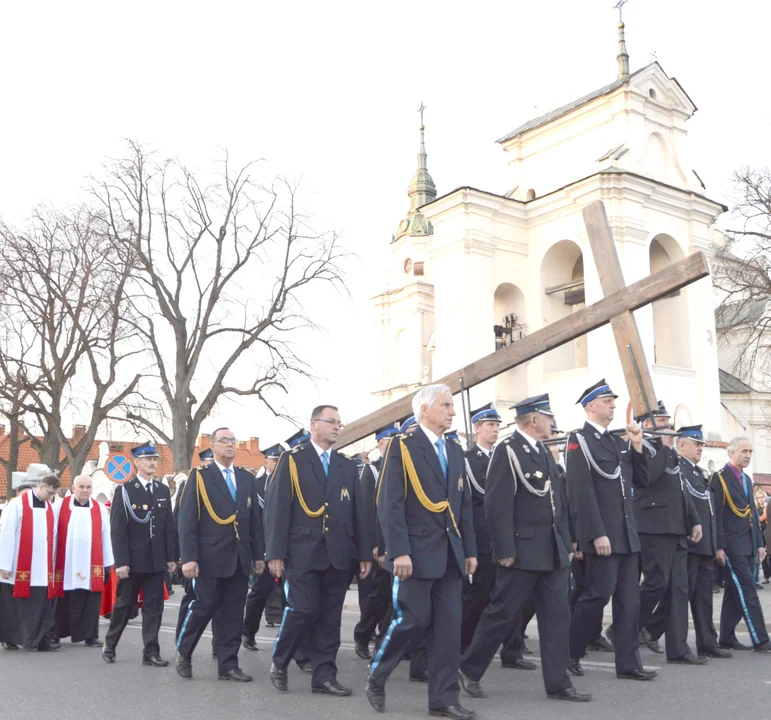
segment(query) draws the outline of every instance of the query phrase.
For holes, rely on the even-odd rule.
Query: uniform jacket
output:
[[[717,549],[716,542],[716,524],[714,510],[716,502],[713,488],[710,484],[707,472],[683,457],[679,457],[681,474],[687,491],[691,495],[691,499],[695,509],[698,514],[702,528],[702,539],[696,544],[688,541],[688,551],[694,554],[714,557]],[[696,493],[708,493],[708,499],[703,499],[692,495],[688,489],[688,483]]]
[[[634,492],[633,501],[638,532],[649,534],[666,534],[682,536],[690,535],[693,526],[701,522],[690,495],[687,491],[680,475],[680,458],[675,450],[663,444],[659,437],[646,442],[645,451],[648,458],[649,485]]]
[[[587,422],[581,430],[570,434],[566,454],[566,471],[571,501],[574,505],[579,545],[585,554],[596,554],[593,540],[604,535],[610,539],[612,554],[622,554],[640,551],[640,546],[632,502],[632,487],[644,488],[648,482],[648,462],[645,454],[636,452],[629,444],[616,435],[601,434]],[[608,480],[591,466],[579,444],[578,435],[583,437],[591,457],[602,472],[611,475],[620,467],[622,477]]]
[[[129,481],[117,487],[111,505],[110,519],[111,529],[111,537],[116,568],[126,566],[134,573],[153,573],[165,571],[167,563],[175,560],[176,541],[171,506],[171,498],[169,488],[154,479],[152,496],[146,491],[137,476],[133,476]],[[143,520],[151,512],[152,520],[144,525],[134,521],[124,504],[124,493],[128,498],[130,507],[139,520]]]
[[[742,473],[749,488],[749,499],[744,488],[732,469],[727,465],[711,476],[710,482],[715,498],[715,512],[717,531],[717,549],[724,549],[728,555],[747,556],[753,555],[757,549],[765,544],[762,535],[754,497],[752,480]],[[734,504],[740,511],[749,504],[751,512],[749,518],[741,518],[735,515],[725,498],[723,489],[717,475],[722,475]]]
[[[367,516],[367,523],[371,530],[375,545],[378,545],[378,541],[380,537],[380,531],[377,519],[376,496],[377,487],[380,477],[379,475],[383,459],[379,458],[378,460],[372,463],[367,463],[362,470],[359,480],[361,496],[364,500]]]
[[[180,502],[178,526],[182,564],[195,560],[199,565],[199,575],[203,577],[223,578],[233,576],[239,565],[244,574],[250,575],[253,561],[264,559],[264,549],[262,519],[254,476],[245,469],[233,466],[236,494],[234,501],[224,477],[217,464],[213,462],[207,467],[194,470],[186,482],[187,486]],[[213,511],[220,519],[224,520],[236,513],[237,532],[233,524],[221,525],[215,522],[205,506],[203,494],[198,492],[196,480],[199,472]]]
[[[330,450],[329,475],[325,474],[321,460],[314,446],[309,441],[282,454],[272,477],[268,491],[266,522],[267,560],[284,559],[286,567],[315,570],[326,570],[331,566],[339,570],[350,570],[353,561],[372,561],[372,549],[375,544],[374,533],[367,520],[366,500],[361,495],[361,487],[356,464],[334,450]],[[298,496],[293,490],[290,475],[290,456],[296,464],[300,489],[307,507],[312,512],[324,508],[320,517],[309,517],[303,509]]]
[[[485,498],[486,478],[491,458],[476,443],[465,455],[465,459],[474,477],[469,477],[472,501],[473,517],[477,550],[479,554],[491,554],[491,533],[485,515]],[[481,488],[482,492],[477,489],[476,484]]]
[[[470,491],[466,473],[462,448],[455,442],[445,442],[449,473],[445,479],[435,448],[419,426],[412,434],[395,436],[389,443],[380,480],[378,495],[378,515],[385,542],[385,568],[393,572],[393,559],[407,554],[411,557],[414,577],[432,579],[441,578],[446,571],[448,556],[448,541],[461,573],[465,573],[465,558],[477,556]],[[459,538],[448,510],[436,513],[424,508],[406,476],[402,461],[402,443],[407,447],[422,487],[429,501],[435,503],[449,501],[460,532]]]
[[[497,559],[515,557],[514,567],[526,570],[547,571],[570,566],[569,555],[572,551],[571,522],[565,478],[549,451],[541,443],[537,453],[527,439],[516,432],[495,448],[488,468],[484,507],[491,534],[494,553]],[[511,471],[515,461],[509,459],[509,448],[515,454],[525,479],[535,490],[543,490],[547,481],[551,480],[551,492],[539,497],[531,493]],[[554,503],[554,513],[552,513],[552,499]]]

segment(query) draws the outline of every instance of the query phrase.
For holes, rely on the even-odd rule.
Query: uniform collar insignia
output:
[[[527,444],[523,444],[523,448],[526,453],[530,453],[531,452],[530,448]]]
[[[139,488],[140,486],[139,482],[137,481],[136,480],[134,484],[135,486],[135,487]]]
[[[597,432],[595,432],[594,435],[595,439],[600,440],[601,435]]]

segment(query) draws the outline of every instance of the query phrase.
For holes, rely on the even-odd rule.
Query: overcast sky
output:
[[[238,159],[266,158],[269,171],[303,179],[306,206],[316,215],[319,227],[334,226],[357,258],[349,263],[349,296],[333,297],[314,318],[324,329],[308,342],[304,352],[319,378],[316,386],[300,383],[283,405],[301,423],[317,401],[339,402],[344,421],[372,408],[372,354],[367,350],[374,320],[367,300],[382,289],[390,239],[408,206],[406,189],[416,166],[418,107],[424,101],[429,169],[441,195],[465,184],[500,193],[510,188],[505,154],[494,141],[522,123],[608,83],[616,77],[617,17],[613,0],[492,1],[292,2],[72,2],[7,4],[0,18],[0,47],[4,92],[0,126],[0,215],[17,223],[39,202],[74,203],[87,175],[98,174],[103,159],[123,153],[123,138],[133,138],[206,170],[224,146]],[[769,165],[771,122],[771,95],[768,91],[767,33],[771,18],[770,4],[741,0],[721,5],[690,0],[630,0],[623,10],[632,71],[648,63],[654,53],[666,72],[677,78],[699,109],[689,124],[692,162],[713,199],[730,202],[731,171],[742,164]],[[290,423],[273,421],[256,406],[224,403],[205,431],[225,420],[241,438],[260,436],[264,447],[293,433]]]

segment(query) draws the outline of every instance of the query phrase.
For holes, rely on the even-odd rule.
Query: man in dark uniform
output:
[[[677,440],[681,478],[699,516],[702,529],[702,537],[697,543],[689,540],[687,561],[688,583],[688,593],[696,637],[696,649],[699,657],[722,659],[732,658],[732,652],[718,647],[717,634],[712,620],[713,606],[712,580],[714,559],[716,554],[716,532],[714,512],[715,498],[706,471],[698,467],[705,442],[701,425],[680,427],[681,436]],[[657,639],[666,629],[667,606],[662,602],[655,611],[648,625],[651,636]]]
[[[251,651],[259,650],[254,638],[259,630],[260,619],[265,609],[268,599],[273,592],[276,584],[275,579],[269,572],[263,572],[255,578],[247,596],[243,622],[242,646]],[[264,526],[265,498],[266,487],[274,471],[279,458],[285,448],[280,442],[263,451],[265,459],[264,472],[255,478],[256,491]]]
[[[115,562],[115,573],[118,579],[117,594],[102,652],[103,659],[110,664],[115,662],[116,648],[142,590],[143,596],[142,617],[143,665],[162,667],[170,664],[161,657],[158,636],[162,619],[164,600],[165,573],[174,571],[176,543],[169,488],[153,479],[159,455],[152,441],[131,450],[137,475],[116,488],[110,511],[111,537]]]
[[[643,669],[638,648],[639,592],[639,542],[632,504],[632,486],[644,488],[648,481],[648,462],[643,452],[642,431],[636,421],[626,427],[630,443],[606,431],[614,416],[616,396],[603,379],[583,392],[578,401],[584,408],[588,419],[582,429],[569,435],[566,453],[566,475],[577,526],[578,541],[587,560],[586,588],[575,604],[570,627],[571,673],[583,676],[580,661],[602,624],[603,609],[612,596],[614,649],[617,678],[651,681],[658,673]]]
[[[187,490],[182,498],[179,516],[179,534],[183,575],[192,581],[187,592],[188,605],[177,640],[176,669],[181,678],[192,679],[192,654],[209,621],[219,611],[216,652],[219,679],[246,682],[253,680],[240,669],[238,662],[243,611],[250,573],[260,574],[264,569],[264,550],[260,507],[253,475],[244,469],[233,466],[237,441],[232,431],[225,427],[214,430],[211,437],[214,459],[208,467],[194,470],[187,481]]]
[[[759,652],[771,652],[771,648],[754,579],[754,562],[762,563],[765,556],[765,544],[760,525],[753,493],[752,481],[744,471],[751,461],[753,449],[751,440],[743,436],[732,438],[728,446],[729,463],[711,476],[710,483],[715,495],[715,511],[717,531],[717,561],[727,568],[726,581],[720,620],[719,647],[730,650],[750,650],[749,646],[743,644],[736,638],[735,627],[743,618],[750,632],[753,649]]]
[[[464,581],[462,599],[463,616],[461,632],[461,653],[465,652],[471,641],[480,618],[489,602],[496,575],[496,563],[492,560],[490,530],[486,521],[484,505],[485,499],[486,476],[493,447],[498,439],[501,418],[492,402],[471,412],[471,421],[475,436],[475,443],[465,454],[466,468],[471,490],[474,528],[478,557],[477,569],[472,577]]]
[[[544,684],[548,697],[571,701],[589,701],[592,695],[578,692],[573,686],[567,672],[570,659],[568,641],[570,618],[568,602],[568,585],[573,532],[564,478],[543,442],[550,434],[552,414],[548,394],[528,398],[515,405],[517,430],[495,449],[488,469],[485,499],[485,512],[490,530],[494,555],[499,566],[491,602],[482,615],[472,641],[461,661],[460,678],[465,690],[474,697],[485,697],[480,681],[493,659],[503,637],[516,619],[521,623],[523,609],[532,597],[536,607]]]
[[[377,542],[373,554],[372,586],[361,609],[360,619],[354,629],[355,654],[362,659],[372,660],[369,645],[375,634],[378,624],[382,623],[390,605],[391,593],[391,575],[379,566],[378,561],[380,543]],[[367,522],[376,540],[381,536],[377,520],[376,503],[376,492],[385,453],[390,438],[399,433],[399,425],[391,424],[376,431],[376,441],[380,457],[373,462],[366,464],[360,476],[361,493],[367,509]]]
[[[312,692],[339,696],[351,695],[352,691],[338,683],[336,658],[339,647],[343,605],[350,580],[351,561],[359,560],[361,577],[366,577],[371,570],[374,539],[367,523],[367,509],[360,493],[358,473],[355,463],[332,449],[342,426],[337,408],[328,404],[315,407],[311,415],[311,439],[281,456],[270,486],[266,529],[267,559],[274,577],[286,576],[285,591],[287,606],[274,646],[270,677],[273,684],[280,692],[288,691],[287,668],[304,639],[312,666]]]
[[[378,514],[385,541],[385,566],[394,576],[393,600],[394,618],[371,665],[367,685],[367,698],[378,712],[385,712],[385,682],[410,646],[427,634],[429,714],[467,720],[476,715],[459,704],[458,670],[460,657],[462,575],[473,575],[477,565],[471,500],[462,449],[455,443],[446,441],[443,435],[450,428],[454,414],[451,390],[446,385],[428,385],[419,389],[411,402],[418,426],[412,434],[397,436],[389,443],[378,492]]]
[[[688,645],[688,577],[687,570],[688,540],[697,544],[702,538],[701,521],[681,477],[679,458],[674,449],[674,436],[661,436],[643,440],[648,459],[648,485],[634,493],[633,504],[640,543],[643,580],[640,586],[640,640],[656,653],[662,652],[657,639],[662,620],[657,621],[655,636],[647,626],[655,609],[661,603],[666,612],[664,621],[667,662],[696,665],[704,664],[708,658],[694,656]],[[653,413],[657,429],[670,429],[670,415],[661,401]],[[652,425],[648,417],[643,425]]]

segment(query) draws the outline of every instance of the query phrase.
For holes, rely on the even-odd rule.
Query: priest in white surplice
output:
[[[99,615],[105,579],[110,566],[114,563],[111,540],[109,517],[106,507],[91,499],[92,481],[88,476],[82,475],[75,478],[72,485],[72,493],[58,503],[57,536],[54,593],[57,598],[55,614],[57,633],[60,638],[70,637],[73,643],[84,641],[89,647],[101,647],[103,643],[99,639]]]
[[[22,646],[26,649],[51,650],[51,641],[45,636],[53,629],[54,559],[56,532],[55,512],[49,501],[60,486],[60,480],[52,474],[42,478],[36,487],[13,499],[5,508],[0,536],[0,639],[7,650]]]

